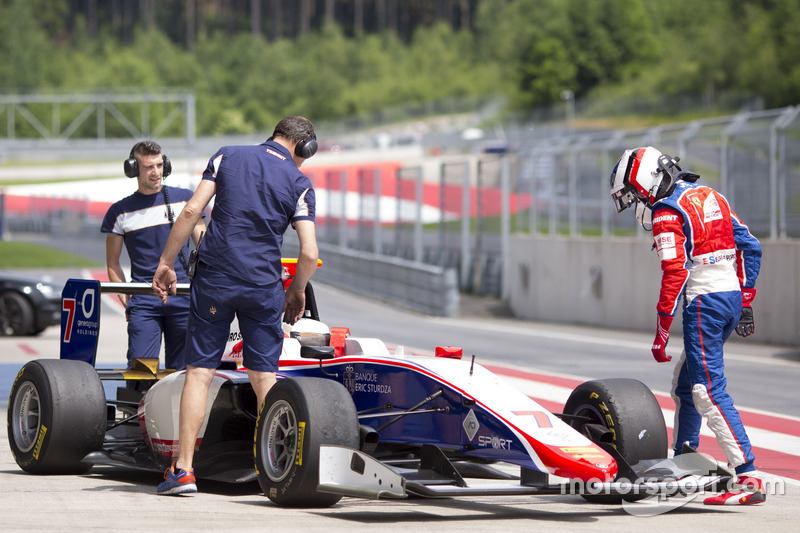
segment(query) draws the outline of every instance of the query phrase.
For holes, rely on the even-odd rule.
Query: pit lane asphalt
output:
[[[775,485],[778,494],[769,494],[767,503],[761,506],[712,508],[703,506],[699,498],[668,513],[648,518],[632,515],[620,506],[607,506],[588,503],[578,496],[554,496],[476,497],[436,500],[377,501],[345,498],[329,509],[286,509],[277,507],[264,497],[257,484],[234,486],[200,480],[198,494],[184,497],[159,497],[154,492],[160,476],[149,473],[136,473],[109,467],[96,467],[87,474],[78,476],[34,476],[21,471],[13,459],[4,430],[0,438],[0,524],[1,532],[69,531],[261,531],[284,528],[300,531],[332,531],[377,530],[382,532],[433,531],[445,528],[454,531],[508,531],[522,528],[550,531],[628,531],[646,528],[657,531],[689,529],[701,530],[748,531],[768,529],[772,531],[794,531],[800,517],[800,487],[794,484]],[[38,338],[0,338],[0,364],[19,366],[32,358],[58,358],[58,328],[49,328]],[[104,307],[97,359],[99,364],[123,366],[126,341],[124,317],[110,305]],[[0,387],[5,401],[11,382]],[[0,416],[7,418],[6,409],[0,409]],[[334,298],[343,299],[343,294],[333,293]]]

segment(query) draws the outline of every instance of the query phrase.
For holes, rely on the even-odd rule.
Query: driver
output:
[[[671,394],[676,404],[673,447],[676,455],[681,453],[684,442],[698,448],[702,416],[706,419],[737,478],[727,492],[705,499],[704,503],[712,505],[753,504],[764,502],[766,498],[761,480],[756,473],[751,445],[739,414],[726,390],[723,357],[723,344],[734,330],[741,336],[747,337],[756,331],[751,304],[756,294],[755,284],[760,268],[762,250],[758,241],[732,210],[726,199],[712,188],[696,183],[700,175],[683,171],[678,165],[678,161],[649,146],[625,151],[611,173],[611,194],[618,213],[636,203],[636,216],[643,228],[652,232],[663,272],[657,311],[657,330],[651,352],[658,363],[671,361],[665,350],[679,298],[684,298],[682,315],[684,350],[675,368]]]

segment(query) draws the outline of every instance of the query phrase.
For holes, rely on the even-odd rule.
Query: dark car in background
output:
[[[61,324],[61,292],[64,285],[46,277],[38,277],[9,272],[0,271],[0,336],[13,336],[38,335],[48,327],[52,325]]]

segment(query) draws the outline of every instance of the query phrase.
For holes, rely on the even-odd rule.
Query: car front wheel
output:
[[[281,380],[269,391],[256,423],[255,450],[256,471],[259,483],[266,496],[276,504],[287,507],[330,507],[341,499],[340,495],[318,492],[320,445],[337,445],[355,448],[359,447],[359,429],[356,409],[349,393],[340,383],[328,379],[300,377]]]
[[[666,458],[668,446],[666,424],[657,400],[649,388],[638,380],[621,378],[587,381],[574,389],[566,402],[564,413],[571,416],[569,422],[576,429],[591,439],[597,433],[591,432],[592,426],[603,426],[610,434],[610,443],[628,464],[634,464],[642,460]],[[583,495],[584,499],[594,503],[621,503],[623,496],[598,494],[599,495]],[[628,500],[639,499],[628,496]]]

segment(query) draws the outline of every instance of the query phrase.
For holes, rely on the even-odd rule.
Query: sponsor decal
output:
[[[343,374],[343,384],[348,391],[352,394],[356,392],[361,392],[375,394],[390,394],[392,391],[391,385],[378,382],[379,376],[377,372],[367,369],[359,372],[355,371],[353,366],[347,365]]]
[[[676,259],[677,255],[675,234],[672,232],[664,232],[654,236],[654,240],[660,260]]]
[[[615,421],[611,415],[610,411],[604,402],[599,402],[596,406],[600,411],[604,419],[606,427],[612,434],[612,440],[611,444],[616,448],[616,438]],[[600,396],[596,393],[591,393],[589,397],[596,400]]]
[[[565,448],[559,448],[563,453],[571,455],[576,459],[598,460],[605,460],[606,456],[599,449],[592,447],[569,447]],[[596,466],[603,468],[608,466],[601,463],[595,463]]]
[[[303,451],[304,435],[306,426],[306,422],[298,422],[297,450],[295,461],[295,465],[302,466],[303,462]]]
[[[533,416],[537,424],[541,428],[551,428],[553,427],[549,417],[546,412],[540,411],[512,411],[512,413],[518,416]]]
[[[677,216],[679,215],[670,214],[666,214],[664,215],[660,215],[653,219],[652,223],[655,224],[661,222],[670,222],[677,221],[679,217]]]
[[[471,408],[469,412],[462,423],[462,425],[470,441],[472,441],[480,427],[480,425],[474,412]]]
[[[711,194],[706,200],[703,206],[704,218],[704,222],[708,222],[716,220],[720,220],[723,218],[721,209],[715,195]]]
[[[718,254],[710,254],[702,257],[701,260],[702,264],[707,264],[711,265],[722,262],[731,262],[735,261],[736,257],[736,253],[722,253]]]
[[[282,160],[286,160],[286,157],[277,152],[270,148],[266,148],[266,152],[269,154]]]
[[[33,451],[33,455],[34,459],[38,460],[45,437],[48,430],[43,424],[40,429],[36,444]]]
[[[497,436],[493,436],[479,435],[478,438],[477,445],[480,447],[490,447],[496,449],[511,450],[512,440],[503,438]]]

